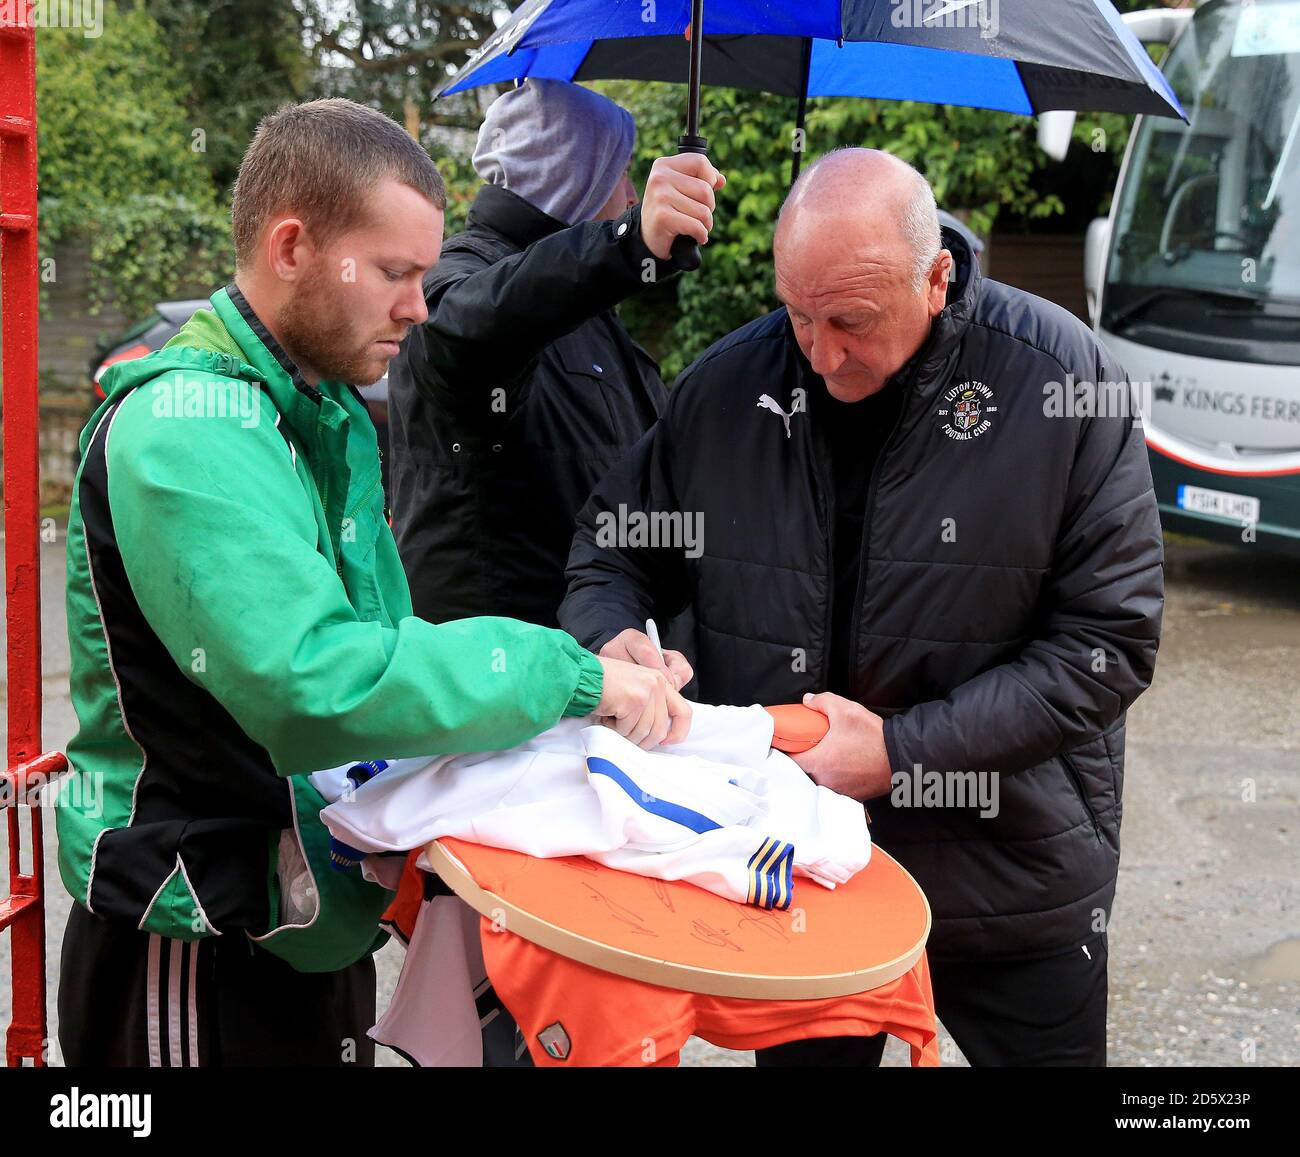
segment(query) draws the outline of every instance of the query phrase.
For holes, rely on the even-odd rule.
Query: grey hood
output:
[[[630,161],[637,136],[632,115],[613,102],[585,88],[564,81],[531,78],[493,102],[480,129],[472,161],[476,172],[486,183],[506,187],[547,214],[570,225],[592,220],[613,194]]]

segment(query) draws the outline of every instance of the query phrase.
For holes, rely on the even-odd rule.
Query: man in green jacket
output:
[[[64,938],[59,989],[60,1042],[69,1065],[372,1064],[377,918],[391,895],[375,884],[328,869],[328,839],[308,772],[357,760],[508,748],[570,716],[598,715],[644,746],[685,736],[690,710],[659,672],[593,657],[566,634],[499,617],[434,625],[413,616],[408,587],[384,511],[375,431],[354,386],[378,380],[409,328],[426,320],[421,279],[438,257],[447,195],[433,162],[388,117],[343,99],[285,107],[262,122],[241,165],[232,205],[237,276],[160,351],[105,375],[106,400],[86,427],[69,523],[67,597],[72,697],[81,728],[67,750],[72,769],[58,793],[60,874],[75,899]]]

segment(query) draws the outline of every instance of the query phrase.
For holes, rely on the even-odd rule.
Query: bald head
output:
[[[804,171],[791,189],[778,215],[774,246],[778,251],[792,243],[803,247],[819,238],[832,240],[836,248],[866,248],[886,254],[907,253],[911,273],[919,285],[942,247],[936,200],[927,181],[914,167],[881,150],[846,148],[830,152]]]
[[[823,377],[831,394],[841,401],[857,401],[879,391],[924,343],[934,319],[945,307],[952,256],[942,248],[935,198],[924,177],[909,165],[883,152],[846,148],[829,154],[810,167],[793,186],[779,216],[774,241],[775,279],[778,296],[788,309],[795,336],[816,373]]]

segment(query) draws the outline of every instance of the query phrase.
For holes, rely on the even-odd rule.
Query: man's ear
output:
[[[926,288],[927,302],[931,317],[937,317],[946,306],[948,289],[955,265],[951,252],[943,248],[937,256],[928,276]]]
[[[429,267],[431,269],[436,265],[440,257],[441,251],[445,236],[445,214],[442,210],[437,212],[437,226],[434,244],[434,257],[432,262]]]
[[[293,282],[300,280],[309,265],[314,249],[301,219],[290,217],[273,222],[263,235],[263,246],[271,272],[282,281]]]

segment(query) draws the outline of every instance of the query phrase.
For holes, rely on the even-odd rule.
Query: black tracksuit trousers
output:
[[[245,938],[231,934],[189,942],[167,938],[103,919],[74,902],[63,939],[58,993],[59,1039],[64,1063],[69,1066],[112,1067],[322,1066],[365,1067],[374,1065],[374,1042],[365,1035],[376,1019],[376,977],[373,956],[336,972],[303,973]]]
[[[1080,948],[1058,955],[1022,961],[929,961],[937,1016],[972,1066],[1105,1066],[1106,1060],[1107,944],[1104,932]],[[878,1067],[886,1041],[885,1033],[870,1037],[840,1037],[795,1041],[756,1052],[758,1067],[795,1066]]]

